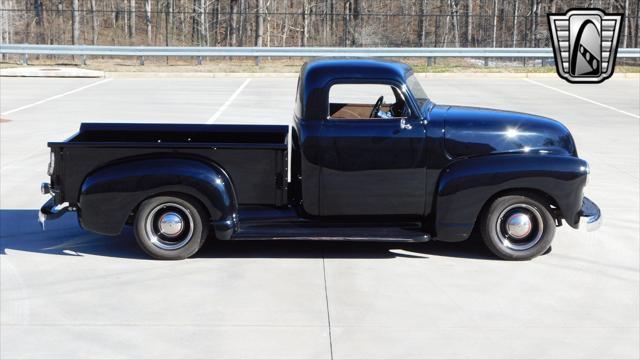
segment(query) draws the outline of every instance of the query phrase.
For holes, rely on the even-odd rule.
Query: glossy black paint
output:
[[[110,235],[118,234],[135,207],[148,198],[164,194],[183,194],[198,199],[208,210],[214,226],[217,238],[229,239],[236,227],[237,201],[231,181],[224,170],[214,165],[191,159],[169,157],[133,160],[103,167],[87,176],[82,185],[79,203],[79,217],[82,227],[93,232]]]
[[[299,167],[301,200],[304,213],[312,216],[367,215],[422,215],[424,211],[426,187],[426,131],[420,109],[406,86],[406,79],[413,74],[410,67],[401,63],[366,59],[368,60],[321,60],[308,63],[302,68],[298,86],[294,119],[294,148],[300,155],[296,162]],[[359,84],[363,83],[390,85],[398,89],[407,102],[411,115],[406,120],[411,129],[401,129],[399,118],[387,119],[349,121],[329,119],[329,93],[331,86],[339,84]]]
[[[319,160],[320,172],[320,215],[325,216],[350,215],[422,215],[424,210],[426,175],[425,129],[423,123],[418,119],[406,122],[412,129],[399,129],[398,119],[375,120],[351,121],[325,120],[320,134],[321,156]]]
[[[394,85],[400,89],[406,94],[406,90],[401,87],[406,84],[406,80],[413,72],[409,66],[403,63],[370,59],[355,59],[351,60],[333,59],[323,59],[306,63],[302,68],[298,82],[298,91],[296,97],[295,117],[299,119],[318,120],[324,119],[329,115],[328,96],[330,87],[335,84],[344,83],[373,83]]]
[[[528,154],[506,154],[462,159],[453,162],[443,170],[437,189],[436,212],[436,231],[440,240],[449,241],[461,241],[469,236],[482,209],[489,200],[500,194],[526,192],[549,198],[553,204],[560,209],[560,214],[571,226],[576,227],[583,196],[582,191],[585,184],[587,163],[583,160],[569,156]]]
[[[379,237],[424,242],[432,236],[445,241],[459,241],[467,238],[483,208],[495,197],[505,193],[528,191],[546,198],[557,208],[557,216],[574,227],[578,225],[588,167],[586,162],[578,158],[574,141],[566,128],[554,120],[522,113],[434,104],[428,100],[416,101],[407,82],[413,73],[405,64],[374,60],[320,60],[304,65],[299,79],[292,133],[292,157],[291,184],[287,182],[287,126],[233,125],[84,124],[77,135],[65,142],[49,144],[60,164],[51,179],[58,192],[56,203],[66,201],[78,206],[82,225],[90,230],[106,234],[117,234],[141,200],[155,194],[170,192],[189,194],[204,203],[210,210],[218,239],[281,238],[303,239],[316,238],[350,239]],[[391,85],[397,88],[407,103],[410,113],[401,127],[400,118],[344,120],[329,119],[328,93],[332,85],[343,83],[367,83]],[[258,206],[249,211],[238,211],[247,205]]]
[[[514,152],[538,153],[577,156],[575,145],[570,133],[562,124],[554,120],[534,115],[498,110],[468,107],[439,105],[444,111],[437,113],[444,118],[445,151],[450,158],[455,158]]]
[[[186,157],[213,164],[224,169],[229,175],[238,191],[238,199],[241,204],[261,204],[281,206],[287,203],[286,183],[280,180],[286,178],[287,169],[286,162],[288,126],[244,126],[230,125],[114,124],[83,124],[79,133],[63,143],[48,143],[57,158],[56,171],[52,177],[53,186],[61,191],[60,202],[66,201],[74,205],[78,202],[81,186],[88,174],[108,165],[129,161],[170,157]],[[275,186],[278,181],[282,182],[282,187]]]
[[[56,203],[68,202],[71,207],[78,208],[79,220],[84,228],[99,233],[113,235],[119,233],[135,207],[146,198],[161,193],[181,193],[197,198],[209,209],[218,238],[228,239],[235,228],[236,211],[238,204],[251,204],[281,206],[287,203],[286,165],[288,128],[284,126],[250,126],[145,124],[83,124],[78,134],[64,142],[49,144],[56,158],[56,166],[51,178],[53,187],[56,191]]]

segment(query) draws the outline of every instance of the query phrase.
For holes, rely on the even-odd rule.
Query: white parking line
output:
[[[640,119],[640,116],[616,108],[596,101],[568,92],[530,79],[524,79],[524,80],[537,85],[556,91],[563,94],[571,96],[590,103],[612,110],[638,119]]]
[[[211,124],[217,120],[222,114],[230,105],[251,80],[252,79],[248,78],[242,84],[230,97],[209,119],[206,123]]]
[[[0,115],[6,115],[26,109],[46,102],[57,99],[64,96],[75,93],[82,90],[98,85],[108,82],[113,79],[109,78],[83,86],[67,92],[50,97],[24,106],[1,113]]]

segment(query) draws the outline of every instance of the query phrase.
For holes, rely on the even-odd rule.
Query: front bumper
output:
[[[580,218],[580,222],[579,229],[585,229],[588,231],[595,231],[601,226],[602,222],[601,210],[596,204],[587,197],[583,197],[583,201],[582,206],[579,214]]]

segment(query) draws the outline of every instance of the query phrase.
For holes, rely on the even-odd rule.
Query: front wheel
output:
[[[187,197],[165,196],[159,196],[145,200],[141,205],[136,214],[134,222],[134,231],[138,244],[146,253],[155,258],[165,260],[176,260],[188,258],[199,250],[206,239],[209,231],[206,210],[196,200]]]
[[[511,195],[497,198],[483,215],[481,222],[481,233],[486,246],[497,256],[506,260],[528,260],[536,257],[546,252],[550,247],[555,234],[555,221],[549,210],[539,198],[520,195]]]

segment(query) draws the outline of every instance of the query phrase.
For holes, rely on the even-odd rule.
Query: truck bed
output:
[[[92,172],[106,165],[126,159],[162,156],[188,156],[215,163],[225,170],[230,177],[240,205],[269,205],[280,206],[286,204],[287,152],[288,126],[270,125],[223,125],[84,123],[75,135],[63,142],[52,142],[48,144],[56,158],[56,169],[52,177],[53,185],[61,191],[60,199],[73,205],[77,204],[80,190],[85,178]],[[62,178],[65,183],[59,183]]]

